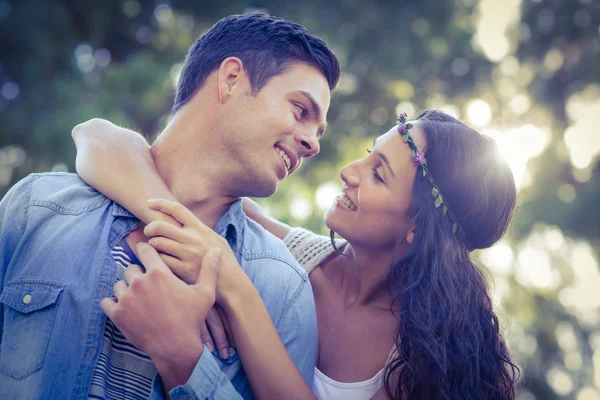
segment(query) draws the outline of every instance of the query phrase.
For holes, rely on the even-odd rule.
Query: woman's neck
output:
[[[347,307],[362,306],[390,309],[392,301],[392,295],[389,290],[388,283],[388,274],[394,258],[394,249],[387,250],[366,248],[349,243],[344,249],[344,256],[339,256],[334,260],[335,268],[328,268],[327,276],[339,286],[343,293],[345,303]]]

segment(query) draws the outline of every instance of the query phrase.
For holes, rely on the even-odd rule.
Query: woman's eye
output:
[[[372,168],[372,173],[375,179],[380,182],[383,182],[383,180],[382,178],[377,171],[377,169],[376,168]],[[366,149],[367,153],[370,154],[372,153],[372,150],[368,149]]]
[[[376,167],[375,169],[374,167],[372,170],[374,178],[378,181],[383,182],[383,180],[377,171]]]

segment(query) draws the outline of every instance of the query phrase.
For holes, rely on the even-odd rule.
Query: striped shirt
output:
[[[131,344],[127,340],[111,320],[107,318],[100,356],[94,371],[89,392],[88,399],[147,399],[150,394],[153,380],[157,371],[150,358]],[[117,266],[116,281],[124,280],[124,272],[128,265],[133,264],[142,265],[137,258],[124,238],[112,250],[112,255]]]

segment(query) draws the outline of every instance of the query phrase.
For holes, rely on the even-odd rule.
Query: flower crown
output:
[[[427,166],[427,161],[424,155],[424,153],[419,151],[415,143],[409,134],[409,130],[414,126],[410,123],[406,123],[407,114],[404,112],[400,114],[396,123],[398,126],[398,131],[405,143],[407,143],[411,149],[411,156],[414,162],[417,166],[417,170],[421,167],[421,173],[423,178],[427,178],[433,187],[431,193],[434,200],[435,209],[441,207],[442,215],[446,217],[449,217],[452,222],[452,232],[455,236],[458,231],[470,251],[473,249],[468,240],[466,234],[449,208],[448,204],[445,201]]]

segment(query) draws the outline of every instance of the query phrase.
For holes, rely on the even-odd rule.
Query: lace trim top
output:
[[[294,257],[303,268],[310,274],[315,268],[335,251],[331,243],[330,238],[322,236],[301,228],[293,228],[288,233],[283,240]],[[335,240],[336,246],[340,250],[347,242],[343,240]]]

